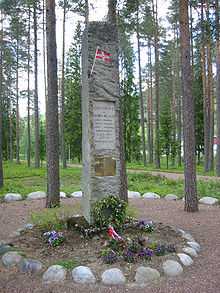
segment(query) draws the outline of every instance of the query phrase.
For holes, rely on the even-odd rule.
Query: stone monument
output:
[[[92,223],[92,205],[98,200],[110,195],[119,196],[121,183],[120,176],[122,166],[120,162],[119,119],[120,112],[119,89],[118,67],[117,46],[117,34],[116,27],[109,22],[90,22],[88,28],[88,43],[86,35],[84,37],[82,51],[82,66],[83,70],[82,75],[82,130],[83,134],[82,143],[83,163],[82,186],[83,196],[82,201],[84,218],[90,223]]]

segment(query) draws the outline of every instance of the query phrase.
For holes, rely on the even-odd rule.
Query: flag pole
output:
[[[90,74],[89,78],[90,77],[91,77],[93,72],[96,60],[96,56],[99,48],[98,45],[96,48],[95,55],[93,63]]]

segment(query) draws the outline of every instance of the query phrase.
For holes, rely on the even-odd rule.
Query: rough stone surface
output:
[[[193,257],[197,257],[198,256],[197,252],[194,248],[190,247],[184,247],[183,250],[183,252]]]
[[[71,195],[71,197],[82,197],[82,191],[75,191],[77,192],[73,192]]]
[[[167,200],[178,200],[178,197],[176,195],[172,194],[167,194],[164,198]]]
[[[174,277],[181,274],[183,272],[183,268],[182,267],[177,261],[172,260],[168,260],[164,262],[162,266],[163,268],[164,274],[171,277]]]
[[[189,255],[182,253],[178,253],[177,255],[179,258],[181,262],[184,266],[189,266],[193,264],[193,260],[192,259]]]
[[[160,199],[160,196],[158,194],[151,192],[146,192],[148,193],[144,193],[143,198],[146,199]]]
[[[66,193],[64,192],[60,192],[60,198],[66,198]]]
[[[135,277],[135,281],[139,284],[142,284],[150,282],[158,279],[159,277],[160,279],[160,273],[155,269],[153,269],[149,267],[140,266],[139,268],[138,266]]]
[[[91,268],[89,268],[85,266],[78,266],[72,270],[72,276],[73,280],[77,283],[86,284],[92,284],[96,282],[96,279],[94,275],[90,269]]]
[[[109,269],[105,271],[104,271],[101,277],[103,283],[107,285],[121,285],[125,283],[126,281],[126,279],[121,270],[117,268],[111,268],[113,269]]]
[[[28,223],[24,225],[24,229],[27,230],[32,230],[34,226],[32,223]]]
[[[219,202],[217,198],[211,197],[204,197],[200,199],[199,202],[199,203],[209,205],[214,205],[218,203]]]
[[[0,255],[2,255],[12,250],[12,247],[6,244],[0,244]]]
[[[20,265],[19,266],[21,271],[25,273],[36,273],[40,271],[41,271],[42,267],[42,263],[39,261],[31,259],[23,259],[20,263]]]
[[[58,283],[63,281],[67,278],[66,277],[67,272],[65,268],[59,265],[51,265],[43,275],[43,281],[47,283]]]
[[[27,200],[33,200],[46,198],[46,193],[42,191],[35,191],[37,192],[32,192],[27,195]]]
[[[18,253],[14,251],[12,251],[5,253],[2,257],[2,264],[3,262],[4,266],[9,267],[14,266],[20,263],[22,259],[22,256],[18,254]]]
[[[19,201],[23,199],[21,194],[13,193],[9,193],[4,196],[4,200],[7,202]]]
[[[141,194],[139,192],[131,191],[128,190],[128,198],[141,198]]]
[[[186,240],[194,242],[195,241],[191,234],[184,231],[185,230],[179,229],[178,230],[181,234],[182,238],[186,239]]]
[[[202,249],[201,248],[200,244],[194,241],[188,241],[187,244],[198,252]]]

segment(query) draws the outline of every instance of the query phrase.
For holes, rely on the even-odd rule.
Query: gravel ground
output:
[[[219,206],[213,207],[200,205],[200,211],[197,213],[189,214],[183,211],[183,201],[173,202],[169,202],[163,199],[159,200],[145,200],[137,199],[130,202],[139,209],[139,216],[179,227],[192,234],[196,241],[201,244],[202,250],[197,259],[194,259],[194,264],[190,267],[184,269],[184,273],[176,279],[162,278],[159,283],[142,288],[132,287],[130,284],[125,287],[105,287],[101,285],[89,286],[77,285],[70,281],[55,286],[43,285],[40,276],[33,276],[17,273],[16,269],[7,270],[0,265],[0,293],[24,293],[28,292],[47,293],[63,293],[72,292],[87,293],[91,292],[97,293],[104,292],[109,293],[122,292],[167,293],[220,293],[220,211]],[[10,234],[28,221],[31,212],[42,209],[45,204],[44,200],[39,200],[35,201],[25,201],[13,203],[0,203],[0,241],[8,239]],[[66,199],[62,201],[69,205],[74,203],[76,200],[70,199]]]

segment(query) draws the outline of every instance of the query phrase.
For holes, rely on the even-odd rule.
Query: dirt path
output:
[[[186,214],[183,210],[183,201],[169,202],[163,199],[159,200],[145,200],[139,199],[133,200],[130,203],[138,209],[140,218],[145,218],[163,222],[183,229],[191,233],[194,237],[202,246],[202,250],[198,258],[194,260],[194,264],[190,267],[186,268],[181,276],[175,279],[162,278],[158,284],[148,286],[143,289],[133,288],[129,286],[123,287],[105,287],[101,285],[89,286],[81,286],[74,284],[69,275],[69,281],[55,286],[49,286],[43,285],[40,276],[32,276],[19,273],[15,270],[10,270],[4,269],[0,264],[0,292],[3,293],[27,293],[25,292],[33,293],[61,293],[73,292],[86,293],[101,292],[105,293],[128,292],[135,293],[139,292],[150,293],[216,293],[220,292],[220,230],[219,226],[220,222],[220,211],[219,207],[200,206],[200,212],[191,214]],[[18,228],[28,221],[31,212],[41,210],[45,204],[43,200],[29,202],[25,201],[7,204],[5,203],[0,204],[0,241],[3,239],[9,239],[9,235]],[[74,204],[76,199],[66,199],[62,201],[68,205]]]

